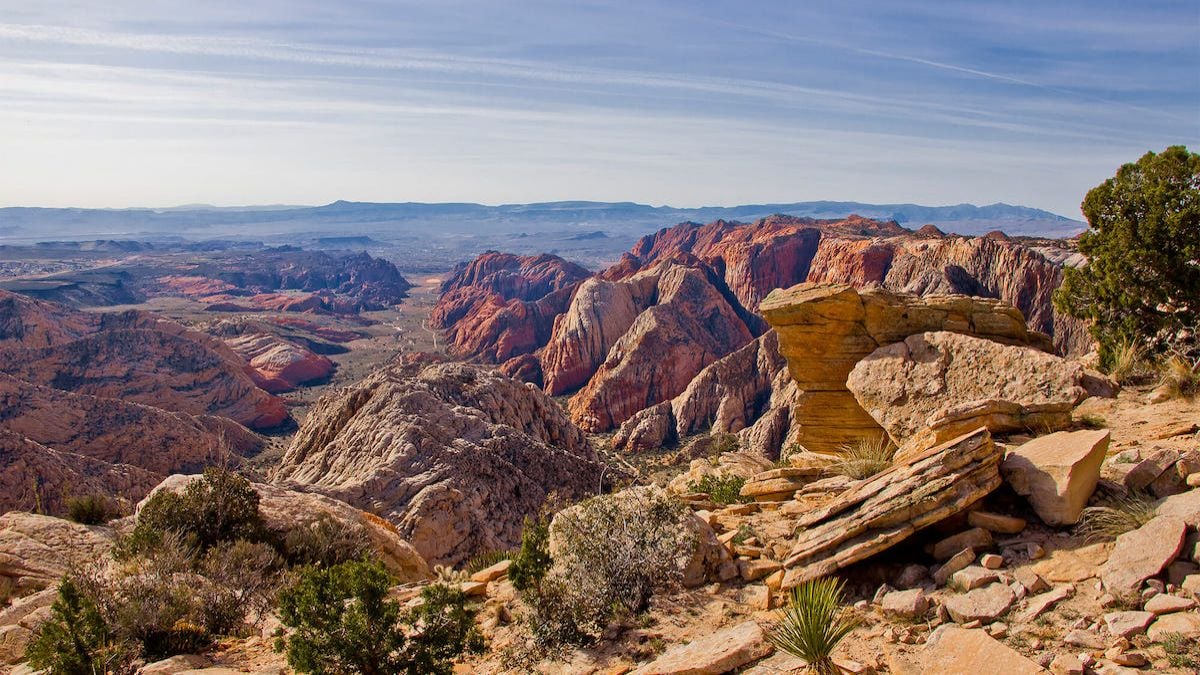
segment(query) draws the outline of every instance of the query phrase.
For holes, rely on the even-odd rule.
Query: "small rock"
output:
[[[1149,659],[1143,654],[1136,652],[1124,652],[1108,657],[1110,661],[1120,666],[1136,668],[1142,668],[1149,665]]]
[[[1016,581],[1022,585],[1028,592],[1034,594],[1043,592],[1050,589],[1050,584],[1044,579],[1029,567],[1022,567],[1014,570],[1013,575]]]
[[[1148,612],[1158,615],[1168,614],[1176,612],[1190,610],[1197,606],[1196,600],[1164,594],[1158,594],[1146,602],[1144,609]]]
[[[745,581],[755,581],[765,577],[781,569],[781,563],[765,558],[761,558],[753,560],[742,560],[737,563],[740,576]]]
[[[968,514],[968,524],[974,527],[979,527],[998,534],[1017,534],[1024,530],[1027,524],[1024,519],[983,511],[973,511]]]
[[[948,560],[967,547],[977,550],[990,549],[994,543],[990,532],[982,528],[976,527],[946,538],[936,543],[933,548],[932,553],[933,557],[940,561]]]
[[[1003,558],[999,555],[989,553],[980,556],[979,563],[985,568],[991,570],[999,570],[1003,565]]]
[[[912,588],[921,584],[922,581],[929,577],[929,570],[924,565],[914,564],[910,564],[905,566],[895,581],[898,587],[903,588]]]
[[[1169,448],[1160,448],[1145,454],[1143,460],[1133,467],[1124,477],[1124,483],[1127,488],[1133,491],[1143,491],[1178,460],[1179,456],[1177,451]]]
[[[1085,671],[1084,665],[1077,656],[1068,654],[1059,654],[1053,658],[1049,665],[1049,670],[1056,675],[1084,675]]]
[[[989,625],[986,630],[991,637],[998,639],[1002,639],[1008,635],[1008,625],[1002,622],[996,622]]]
[[[1070,645],[1084,648],[1101,650],[1107,647],[1107,643],[1101,636],[1096,633],[1082,629],[1075,629],[1068,632],[1063,638],[1063,642]]]
[[[1073,587],[1068,585],[1056,588],[1044,593],[1031,597],[1028,601],[1026,609],[1022,612],[1018,619],[1018,623],[1029,623],[1061,601],[1073,596]]]
[[[933,580],[939,586],[945,585],[954,573],[970,565],[975,559],[975,552],[973,548],[965,548],[949,559],[933,573]]]
[[[918,618],[924,615],[929,607],[929,600],[920,588],[902,591],[895,591],[885,594],[880,602],[883,613],[889,616],[899,616],[907,618]]]
[[[971,565],[953,574],[951,584],[963,591],[970,591],[994,582],[998,580],[998,576],[994,571],[975,565]]]
[[[1006,613],[1015,601],[1015,596],[1010,588],[1003,584],[994,583],[988,586],[973,590],[967,593],[946,598],[944,605],[955,622],[962,624],[977,620],[983,623],[990,623]]]
[[[1104,615],[1104,624],[1111,635],[1127,638],[1143,633],[1155,618],[1153,613],[1146,611],[1120,611]]]

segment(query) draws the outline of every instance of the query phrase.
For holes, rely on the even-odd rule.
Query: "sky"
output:
[[[1006,202],[1037,207],[1077,218],[1084,193],[1145,152],[1180,143],[1200,150],[1200,0],[830,1],[503,1],[117,0],[0,0],[0,205],[96,207],[329,203],[335,200],[512,203],[574,199],[629,201],[685,207],[824,199],[939,204]]]

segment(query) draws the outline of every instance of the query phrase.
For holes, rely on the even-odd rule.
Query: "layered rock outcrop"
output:
[[[879,347],[899,342],[914,334],[935,331],[953,331],[1004,343],[1050,349],[1049,338],[1028,328],[1019,310],[997,300],[959,296],[918,297],[875,288],[860,291],[844,284],[803,284],[774,292],[761,304],[762,313],[779,334],[780,351],[788,361],[790,373],[800,391],[795,411],[797,443],[813,452],[837,452],[842,445],[881,433],[882,427],[865,411],[847,387],[847,380],[855,366]]]
[[[269,333],[252,333],[226,339],[226,344],[245,359],[254,373],[256,383],[265,390],[272,393],[280,393],[290,391],[303,384],[328,378],[334,370],[334,363],[327,357],[317,354],[306,348]]]
[[[552,492],[573,500],[598,490],[601,468],[583,433],[550,398],[536,389],[493,372],[464,364],[397,364],[380,370],[355,386],[327,395],[310,412],[274,476],[278,482],[338,498],[394,522],[402,535],[431,563],[456,564],[482,551],[507,549],[518,544],[524,517],[536,514]]]

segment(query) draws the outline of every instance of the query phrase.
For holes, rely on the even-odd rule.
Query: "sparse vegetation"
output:
[[[545,517],[535,518],[525,517],[521,547],[515,556],[509,570],[508,576],[515,589],[519,591],[527,591],[536,587],[545,576],[552,563],[549,551],[549,519]]]
[[[453,659],[465,651],[480,651],[484,643],[474,626],[474,611],[467,607],[465,595],[461,591],[437,584],[425,588],[422,593],[422,605],[405,611],[398,602],[388,596],[391,580],[385,568],[376,562],[354,561],[328,567],[306,567],[296,582],[280,593],[279,612],[281,622],[293,630],[277,635],[276,648],[286,653],[289,664],[300,673],[390,675],[401,673],[414,675],[450,673]]]
[[[744,544],[749,539],[757,536],[757,534],[752,527],[745,523],[742,523],[739,527],[731,541],[736,545]]]
[[[1169,633],[1163,637],[1162,646],[1167,655],[1169,664],[1174,668],[1189,669],[1200,669],[1200,645],[1193,639],[1181,633]]]
[[[349,526],[336,520],[328,514],[322,514],[310,523],[300,525],[289,530],[283,538],[281,552],[291,566],[311,565],[332,566],[345,562],[361,559],[369,554],[370,548],[369,538],[364,528],[358,525]]]
[[[892,465],[896,449],[885,433],[877,436],[862,438],[855,442],[841,446],[838,459],[828,467],[830,472],[857,480],[865,479],[884,471]]]
[[[1143,342],[1127,336],[1116,340],[1112,346],[1106,369],[1107,373],[1120,384],[1127,385],[1151,376],[1153,372],[1146,359],[1147,351]]]
[[[535,638],[546,645],[585,643],[595,639],[609,619],[619,616],[635,616],[645,611],[656,589],[677,583],[696,546],[695,534],[686,526],[687,510],[678,501],[664,494],[645,489],[634,489],[620,495],[595,497],[559,513],[553,524],[558,554],[546,576],[524,595],[532,610],[528,623]]]
[[[1078,424],[1084,428],[1093,429],[1102,429],[1107,427],[1107,421],[1105,417],[1097,414],[1083,414],[1077,420]]]
[[[1083,510],[1077,530],[1081,534],[1093,541],[1111,540],[1124,533],[1139,528],[1155,517],[1155,501],[1147,495],[1134,493],[1124,498],[1113,500],[1106,505],[1089,507]]]
[[[505,560],[510,560],[514,558],[515,554],[510,551],[488,551],[476,555],[468,561],[464,569],[469,574],[473,574],[497,564]]]
[[[66,502],[67,518],[75,522],[86,525],[103,525],[118,515],[117,507],[113,501],[106,497],[98,495],[87,495],[83,496],[68,498]]]
[[[1190,398],[1200,393],[1200,359],[1193,363],[1181,355],[1173,355],[1164,362],[1161,371],[1160,388],[1172,398]]]
[[[830,576],[805,582],[792,590],[788,607],[779,612],[779,623],[769,634],[770,640],[779,648],[808,662],[810,668],[818,675],[839,675],[840,670],[831,657],[840,642],[854,630],[858,623],[842,605],[844,583]]]
[[[708,494],[712,502],[719,504],[729,504],[746,502],[750,500],[741,496],[740,491],[746,482],[746,478],[734,475],[719,476],[712,474],[707,474],[698,481],[689,482],[688,491]]]

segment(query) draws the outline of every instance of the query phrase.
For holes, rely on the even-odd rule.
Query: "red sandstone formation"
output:
[[[774,215],[749,225],[719,221],[705,225],[684,223],[643,238],[617,264],[578,285],[573,275],[554,277],[567,285],[535,284],[521,277],[532,268],[546,275],[553,257],[533,259],[490,253],[460,267],[444,288],[433,322],[446,330],[453,352],[503,364],[504,371],[542,385],[552,396],[576,392],[568,406],[576,422],[589,431],[603,431],[618,426],[639,412],[679,396],[702,369],[759,336],[765,327],[755,311],[769,291],[805,281],[829,281],[922,294],[953,293],[999,298],[1020,308],[1033,328],[1052,335],[1061,351],[1079,353],[1091,347],[1081,323],[1054,314],[1050,296],[1061,281],[1062,264],[1075,264],[1067,251],[1037,249],[999,237],[973,238],[947,235],[930,226],[913,233],[894,223],[855,217],[825,221]],[[660,413],[632,421],[645,427],[639,437],[654,439],[676,424],[694,432],[690,414],[680,421]],[[671,268],[688,281],[685,301],[659,287],[662,270]],[[781,434],[761,432],[760,438],[778,439]],[[738,420],[737,425],[753,426],[754,420]],[[537,354],[537,367],[527,356]]]

